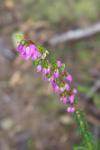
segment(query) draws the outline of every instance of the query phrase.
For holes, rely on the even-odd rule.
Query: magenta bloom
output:
[[[54,92],[59,93],[59,86],[54,82],[52,82],[52,87]]]
[[[61,61],[58,60],[57,63],[58,67],[61,67],[62,65]]]
[[[61,97],[60,100],[63,104],[66,104],[67,102],[67,97]]]
[[[66,79],[70,82],[72,82],[72,77],[69,73],[69,75],[67,75]]]
[[[49,80],[51,84],[54,82],[54,76],[51,76]]]
[[[41,55],[40,51],[39,53],[35,45],[32,44],[28,46],[27,45],[19,44],[17,48],[17,50],[23,58],[27,60],[31,58],[33,60],[35,60],[41,56]]]
[[[47,75],[45,74],[50,73],[50,68],[44,68],[42,69],[43,75]]]
[[[59,72],[57,71],[55,71],[53,75],[54,77],[55,78],[59,78]]]
[[[23,50],[21,53],[21,55],[24,59],[28,60],[31,56],[31,52],[32,53],[30,49],[30,47],[25,47],[24,45]]]
[[[30,45],[31,53],[32,51],[31,56],[32,60],[35,60],[39,58],[40,56],[41,58],[41,54],[38,50],[35,45],[31,44],[33,45]]]
[[[72,105],[74,102],[75,97],[76,96],[73,95],[69,96],[69,100]]]
[[[23,51],[24,45],[20,44],[17,46],[17,51],[20,53]]]
[[[68,92],[70,90],[70,86],[66,83],[65,88]]]
[[[77,89],[74,88],[73,90],[73,94],[77,94]]]
[[[41,55],[38,51],[34,51],[32,54],[32,60],[34,60],[38,59]]]
[[[67,110],[67,112],[73,113],[75,110],[75,108],[73,107],[68,107]]]
[[[17,48],[18,53],[19,52],[22,57],[23,58],[27,60],[28,59],[31,57],[31,51],[29,46],[24,46],[26,45],[19,44]]]
[[[58,93],[59,91],[59,86],[57,85],[55,85],[54,90],[54,92]]]
[[[36,68],[37,72],[41,72],[42,70],[42,66],[40,65],[39,64]]]

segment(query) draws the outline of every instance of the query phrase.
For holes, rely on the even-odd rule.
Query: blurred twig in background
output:
[[[96,23],[96,24],[89,27],[83,29],[71,30],[66,32],[59,35],[57,35],[52,38],[51,39],[49,42],[51,45],[55,45],[65,42],[67,42],[80,39],[89,37],[94,35],[95,34],[99,33],[100,31],[100,22],[98,23]]]

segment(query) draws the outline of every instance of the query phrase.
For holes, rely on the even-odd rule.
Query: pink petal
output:
[[[72,76],[70,74],[65,78],[70,82],[72,82]]]
[[[66,83],[65,87],[68,92],[70,90],[70,86],[67,84]]]
[[[42,66],[40,65],[39,64],[36,68],[37,72],[41,72],[42,70]]]
[[[58,67],[61,67],[62,65],[61,61],[58,60],[57,63]]]
[[[75,99],[74,95],[70,95],[72,96],[69,96],[70,103],[73,104],[74,102],[74,97]]]

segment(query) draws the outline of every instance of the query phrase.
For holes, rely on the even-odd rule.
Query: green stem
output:
[[[84,113],[79,109],[75,111],[77,112],[74,113],[74,117],[76,121],[76,123],[77,123],[82,137],[85,148],[85,150],[96,150],[96,147],[94,143],[93,137],[90,131],[89,130],[88,124],[84,116]]]

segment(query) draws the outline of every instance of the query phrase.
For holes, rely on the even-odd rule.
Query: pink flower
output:
[[[24,45],[20,44],[17,46],[17,51],[21,53],[23,50]]]
[[[68,107],[67,110],[67,112],[73,113],[75,110],[75,108],[73,107]]]
[[[32,52],[32,60],[36,60],[37,59],[41,56],[40,52],[39,52],[35,50],[35,51]]]
[[[24,59],[28,60],[31,56],[31,52],[30,47],[25,47],[24,45],[23,52],[21,54]]]
[[[37,51],[38,51],[35,45],[34,44],[30,44],[29,46],[32,52]]]
[[[23,57],[21,58],[28,60],[31,56],[30,52],[30,48],[25,46],[23,46],[23,48],[21,52],[20,51],[20,55]]]
[[[57,85],[55,85],[54,90],[54,92],[57,92],[55,93],[59,92],[59,86]]]
[[[57,93],[59,92],[59,86],[54,82],[52,82],[53,91]]]
[[[61,67],[62,65],[61,61],[58,60],[57,63],[58,67]]]
[[[74,88],[73,90],[73,94],[77,94],[77,89]]]
[[[69,73],[69,75],[67,75],[66,79],[70,82],[72,82],[72,77]]]
[[[67,97],[60,97],[60,101],[64,103],[62,104],[66,104],[67,102]]]
[[[70,86],[66,83],[65,88],[68,92],[70,90]]]
[[[28,46],[20,44],[17,46],[17,50],[24,59],[28,60],[30,58],[33,60],[35,60],[41,56],[41,55],[40,51],[39,53],[35,45],[33,44],[32,44]]]
[[[42,66],[40,65],[39,64],[36,68],[37,72],[41,72],[42,70]]]
[[[53,74],[54,78],[59,78],[59,72],[57,71],[56,70]]]
[[[17,50],[22,57],[22,58],[26,59],[27,55],[26,54],[26,46],[24,45],[20,44],[17,46]]]
[[[44,68],[42,69],[43,75],[47,75],[45,74],[50,73],[50,68]]]
[[[49,80],[51,84],[54,82],[54,77],[52,75]]]
[[[72,105],[74,103],[74,99],[75,99],[74,95],[70,95],[72,96],[69,96],[69,100]]]

